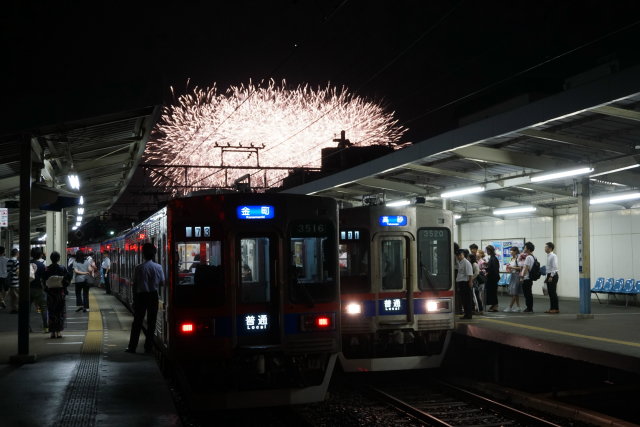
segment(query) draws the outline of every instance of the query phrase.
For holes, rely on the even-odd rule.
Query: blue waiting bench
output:
[[[591,293],[595,294],[600,304],[599,294],[606,294],[608,302],[610,295],[624,295],[626,304],[628,306],[628,297],[631,295],[636,295],[640,294],[640,280],[636,281],[633,279],[618,279],[610,278],[606,279],[601,277],[596,280],[596,282],[591,290]]]

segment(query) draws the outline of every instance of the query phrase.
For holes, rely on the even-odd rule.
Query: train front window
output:
[[[380,265],[382,281],[382,290],[393,290],[404,289],[405,282],[404,265],[405,254],[404,253],[405,242],[403,238],[396,238],[381,240],[380,260]]]
[[[446,228],[436,227],[431,228],[419,228],[418,235],[419,267],[419,288],[424,291],[435,290],[447,290],[451,288],[451,263],[452,251],[450,230]]]
[[[290,253],[288,263],[287,279],[289,284],[290,299],[294,302],[304,302],[310,304],[335,300],[337,290],[335,260],[336,255],[331,248],[334,241],[333,228],[330,224],[309,221],[292,223],[290,231]]]
[[[263,303],[270,302],[271,298],[271,243],[269,238],[265,237],[240,238],[240,295],[242,303]]]
[[[177,268],[175,272],[177,285],[176,290],[176,304],[182,304],[212,306],[224,304],[224,280],[222,268],[222,245],[220,241],[191,241],[189,242],[177,242],[176,247],[176,255],[175,264]]]
[[[340,270],[340,281],[341,293],[345,294],[354,293],[366,293],[370,292],[371,288],[369,268],[370,263],[369,256],[369,235],[367,230],[341,230],[340,235],[340,241],[338,258]]]

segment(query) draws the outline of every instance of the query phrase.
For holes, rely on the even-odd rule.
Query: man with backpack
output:
[[[526,309],[522,312],[527,313],[533,313],[533,298],[532,289],[533,281],[540,278],[540,265],[533,255],[535,248],[534,244],[530,242],[526,242],[524,246],[524,252],[526,256],[521,274],[522,280],[523,278],[522,286],[525,299]]]

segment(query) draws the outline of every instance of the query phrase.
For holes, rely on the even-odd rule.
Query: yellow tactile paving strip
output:
[[[102,317],[99,306],[95,297],[91,292],[89,295],[89,301],[90,307],[87,331],[86,337],[82,349],[82,354],[94,354],[101,353],[103,334],[103,326]]]

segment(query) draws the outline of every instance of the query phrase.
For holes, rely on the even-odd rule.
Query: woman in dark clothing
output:
[[[53,251],[50,256],[51,263],[46,269],[44,276],[45,290],[48,296],[47,301],[49,316],[48,324],[50,333],[50,338],[62,338],[61,332],[64,328],[64,322],[66,315],[65,295],[67,292],[68,283],[66,278],[67,272],[65,267],[59,265],[60,257],[60,253]]]
[[[497,258],[495,255],[495,248],[491,245],[486,246],[486,252],[490,257],[488,262],[486,265],[486,282],[485,286],[486,296],[486,305],[491,307],[487,311],[494,312],[498,311],[497,285],[500,278],[499,269],[499,263]]]

